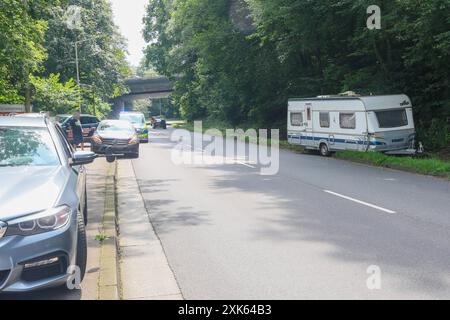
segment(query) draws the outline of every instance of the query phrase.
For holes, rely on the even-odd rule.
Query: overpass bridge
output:
[[[162,77],[140,78],[132,78],[125,80],[125,85],[128,87],[129,91],[128,93],[122,96],[118,97],[114,99],[114,109],[113,113],[117,115],[119,113],[123,111],[129,111],[133,110],[133,102],[137,100],[150,99],[159,99],[168,98],[173,90],[173,85],[171,81],[166,77]]]

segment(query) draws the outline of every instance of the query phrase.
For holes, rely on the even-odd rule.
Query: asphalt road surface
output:
[[[141,146],[141,158],[132,162],[151,218],[185,298],[194,299],[397,299],[450,298],[450,185],[448,181],[402,172],[366,166],[319,156],[297,154],[287,151],[280,151],[280,172],[273,176],[261,176],[258,164],[242,160],[234,164],[212,165],[175,165],[170,156],[175,143],[168,138],[172,131],[157,130],[151,133],[152,143]],[[202,150],[197,148],[194,153],[202,155]]]

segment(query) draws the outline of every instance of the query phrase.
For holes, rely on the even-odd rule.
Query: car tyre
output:
[[[323,143],[322,143],[319,148],[319,153],[320,151],[321,156],[325,157],[329,157],[330,156],[330,152],[328,147],[327,144]]]
[[[87,262],[87,246],[86,231],[85,227],[84,220],[81,214],[78,214],[78,224],[77,241],[76,260],[76,264],[80,270],[80,280],[83,281],[85,275]]]
[[[84,198],[83,216],[84,220],[84,225],[87,226],[88,224],[88,204],[87,191],[87,187],[85,187]]]

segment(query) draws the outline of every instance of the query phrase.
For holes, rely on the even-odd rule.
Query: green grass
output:
[[[176,123],[172,123],[172,127],[176,129],[184,129],[190,131],[194,131],[194,127],[193,124],[186,122],[180,122]]]
[[[187,121],[176,119],[168,119],[166,120],[167,124],[169,124],[175,127],[177,126],[181,126],[187,123],[185,122]]]
[[[95,240],[101,243],[103,243],[105,241],[109,239],[110,238],[104,235],[96,235]]]
[[[377,152],[366,152],[344,151],[336,153],[336,158],[360,162],[378,166],[410,171],[422,174],[450,178],[450,161],[433,158],[427,159],[423,159],[408,157],[400,157],[390,156]]]
[[[297,153],[306,153],[307,151],[304,147],[297,145],[290,144],[287,140],[280,140],[279,145],[281,149],[289,150],[294,152]]]

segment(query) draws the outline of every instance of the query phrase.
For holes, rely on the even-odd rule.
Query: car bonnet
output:
[[[59,199],[66,186],[68,179],[68,174],[63,166],[47,167],[38,167],[26,166],[24,167],[0,167],[0,179],[1,183],[0,192],[0,221],[4,221],[25,215],[49,209],[53,207]]]

